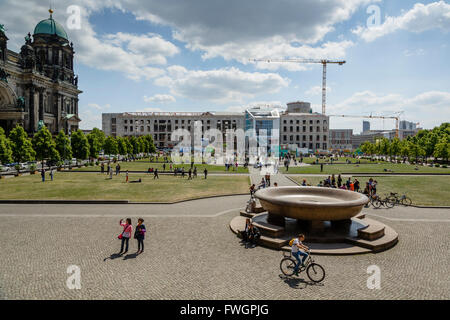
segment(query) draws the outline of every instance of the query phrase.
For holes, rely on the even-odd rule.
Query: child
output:
[[[134,237],[138,242],[138,249],[137,254],[139,254],[143,252],[144,250],[144,241],[146,230],[144,223],[143,225],[144,219],[140,218],[139,217],[135,232]],[[141,248],[142,246],[142,250]]]

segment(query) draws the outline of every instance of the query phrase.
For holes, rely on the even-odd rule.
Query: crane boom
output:
[[[378,116],[370,115],[366,116],[362,115],[328,115],[331,117],[342,117],[361,118],[366,118],[385,119],[395,119],[396,121],[396,137],[399,138],[399,124],[400,114],[403,112],[399,112],[397,116]]]
[[[250,61],[259,62],[257,61],[270,63],[273,62],[280,62],[285,63],[283,62],[294,63],[318,63],[322,64],[323,68],[322,87],[322,114],[326,114],[326,65],[330,63],[333,64],[337,64],[342,65],[346,63],[346,61],[344,60],[337,60],[317,59],[250,59]]]

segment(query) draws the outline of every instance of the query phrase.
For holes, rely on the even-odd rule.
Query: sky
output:
[[[5,25],[9,49],[19,52],[26,34],[33,31],[36,24],[49,16],[48,9],[52,6],[54,19],[63,25],[75,50],[74,70],[79,77],[79,105],[80,127],[84,129],[101,128],[101,114],[113,112],[158,111],[242,111],[251,106],[262,105],[284,106],[291,101],[310,101],[314,112],[321,112],[322,64],[256,62],[252,59],[317,59],[346,60],[344,66],[329,64],[327,68],[327,114],[392,116],[401,111],[401,119],[411,121],[428,129],[450,120],[450,32],[450,5],[449,1],[371,0],[194,0],[185,1],[165,0],[60,0],[56,1],[0,0],[0,23]],[[362,118],[330,117],[330,128],[352,128],[356,133],[362,130]],[[370,120],[372,129],[393,129],[394,120]]]

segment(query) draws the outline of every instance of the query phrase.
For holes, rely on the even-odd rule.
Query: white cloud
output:
[[[376,39],[399,30],[406,30],[411,32],[420,33],[429,30],[438,29],[444,32],[450,31],[450,5],[443,1],[438,1],[425,5],[421,3],[416,3],[412,9],[402,13],[402,15],[395,17],[386,17],[385,22],[378,26],[367,28],[360,26],[351,31],[363,39],[368,42],[374,41]]]
[[[418,48],[420,49],[412,50],[407,49],[403,51],[403,53],[406,57],[417,56],[421,56],[425,55],[426,51],[424,49]]]
[[[323,40],[325,35],[334,30],[334,25],[348,20],[359,7],[378,0],[282,0],[278,1],[268,0],[234,0],[180,1],[168,2],[164,0],[150,0],[145,2],[134,0],[129,0],[126,5],[139,19],[170,26],[174,29],[173,34],[174,38],[185,43],[188,49],[202,51],[204,59],[222,57],[227,60],[233,59],[246,64],[250,58],[284,58],[288,57],[313,58],[344,58],[346,50],[354,43],[344,40],[342,36],[338,42],[328,42],[318,46],[313,45]],[[257,63],[257,68],[272,70],[283,68],[293,71],[304,70],[307,66],[296,64],[271,64]]]
[[[421,126],[427,128],[432,128],[450,119],[450,92],[436,91],[430,91],[422,93],[412,97],[408,97],[398,94],[389,94],[381,95],[368,91],[364,91],[355,93],[350,97],[337,104],[327,104],[327,114],[364,115],[377,115],[392,116],[395,112],[402,111],[401,119],[416,122],[420,122]],[[349,118],[345,119],[332,117],[333,128],[337,128],[336,123],[340,123],[339,128],[342,128],[342,123],[353,123],[357,128],[364,119]],[[374,120],[370,122],[384,124],[384,120]],[[392,129],[394,122],[390,120],[385,120],[390,123]]]
[[[166,64],[167,57],[171,57],[178,53],[179,49],[172,43],[155,34],[136,35],[119,32],[115,34],[106,34],[101,36],[96,33],[89,21],[90,15],[94,12],[107,8],[113,8],[124,10],[120,1],[108,0],[101,1],[81,0],[77,3],[81,9],[81,29],[77,30],[68,28],[66,24],[68,17],[66,10],[68,6],[73,5],[73,1],[63,0],[54,4],[54,19],[62,25],[68,34],[69,40],[74,43],[75,55],[75,63],[80,62],[90,67],[101,70],[122,72],[129,78],[134,80],[149,79],[162,76],[165,71],[158,66]],[[18,1],[10,0],[2,0],[0,4],[0,20],[7,28],[7,34],[10,39],[8,46],[17,52],[24,43],[23,37],[29,32],[33,33],[34,27],[39,21],[48,17],[47,7],[35,1],[29,0]]]
[[[286,105],[279,101],[257,101],[255,102],[251,102],[246,104],[240,105],[230,106],[226,108],[226,111],[235,112],[243,112],[247,109],[260,106],[263,107],[272,108],[276,107],[285,109]]]
[[[105,110],[110,108],[111,107],[110,104],[106,104],[102,106],[94,103],[90,103],[89,102],[88,107],[93,108],[97,110]]]
[[[314,96],[321,95],[322,93],[322,87],[321,85],[319,86],[314,86],[309,89],[305,91],[305,95],[310,96]],[[331,87],[327,86],[326,87],[326,92],[328,93],[332,91]]]
[[[168,75],[155,80],[156,85],[169,87],[171,94],[178,96],[200,101],[218,102],[223,103],[236,102],[240,102],[247,98],[251,98],[259,94],[269,94],[278,92],[282,88],[288,86],[289,80],[274,73],[252,73],[244,72],[236,68],[226,68],[203,71],[204,70],[189,70],[180,66],[172,66],[167,69]]]
[[[162,112],[163,110],[159,108],[143,108],[145,109],[140,109],[136,111],[138,112]]]
[[[176,100],[173,96],[165,94],[157,94],[151,97],[144,96],[144,101],[150,103],[157,103],[161,104],[175,102]]]

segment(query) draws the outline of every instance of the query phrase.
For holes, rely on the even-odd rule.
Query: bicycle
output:
[[[252,193],[249,200],[247,201],[247,205],[245,209],[246,214],[247,213],[251,213],[253,212],[255,207],[256,207],[256,200],[253,193]]]
[[[398,196],[398,193],[394,193],[392,191],[388,197],[387,196],[388,200],[392,203],[392,206],[399,204],[401,204],[405,206],[409,206],[412,204],[412,200],[408,197],[406,195]]]
[[[376,198],[373,204],[375,208],[381,208],[382,206],[387,208],[391,208],[395,205],[388,199],[390,198],[386,197],[384,199],[380,198],[382,197],[376,196]]]
[[[320,265],[314,262],[311,256],[311,252],[308,252],[308,256],[304,262],[304,266],[300,266],[298,270],[298,274],[306,270],[307,275],[310,280],[315,283],[318,283],[324,280],[325,276],[325,272],[324,268]],[[294,269],[297,262],[293,257],[292,259],[292,255],[290,252],[287,256],[286,252],[283,252],[283,257],[280,263],[280,268],[282,273],[287,276],[292,276],[294,273]]]

